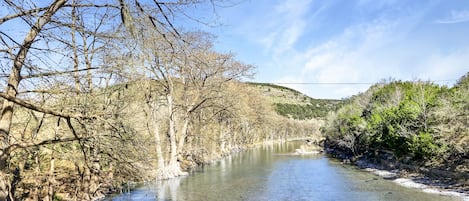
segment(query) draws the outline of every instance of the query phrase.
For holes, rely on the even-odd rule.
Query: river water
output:
[[[272,201],[278,200],[345,201],[395,201],[399,200],[412,201],[433,201],[458,200],[457,198],[421,192],[417,190],[401,187],[390,180],[386,180],[370,173],[357,169],[353,166],[343,165],[338,161],[322,155],[316,156],[308,155],[300,156],[291,154],[301,144],[289,142],[250,150],[234,155],[214,164],[198,168],[188,176],[165,181],[157,181],[144,184],[130,192],[115,196],[107,199],[116,201],[139,200],[157,200],[174,201],[178,200],[193,201],[221,200]]]

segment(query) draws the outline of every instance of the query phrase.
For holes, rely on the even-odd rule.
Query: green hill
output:
[[[287,87],[266,83],[256,83],[250,82],[246,83],[256,88],[260,93],[269,98],[274,105],[276,112],[280,115],[295,119],[302,120],[316,118],[325,118],[329,111],[334,111],[342,105],[343,100],[321,99],[315,99],[308,96],[296,90]]]

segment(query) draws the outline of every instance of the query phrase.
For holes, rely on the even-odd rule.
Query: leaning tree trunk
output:
[[[15,98],[18,91],[18,87],[21,80],[21,71],[26,59],[28,52],[39,33],[44,26],[46,24],[51,21],[51,17],[65,4],[66,0],[55,0],[41,17],[39,17],[26,36],[13,62],[13,66],[9,75],[8,83],[4,93]],[[8,186],[10,181],[8,162],[9,154],[7,150],[9,146],[9,137],[13,113],[13,109],[14,103],[4,99],[0,119],[0,200],[6,200],[10,199]]]

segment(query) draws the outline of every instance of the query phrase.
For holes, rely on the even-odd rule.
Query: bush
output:
[[[351,149],[362,154],[370,149],[391,151],[399,157],[404,156],[411,156],[418,160],[427,160],[442,159],[451,155],[468,155],[467,140],[469,101],[469,78],[468,74],[459,81],[457,85],[452,89],[427,82],[407,82],[395,81],[388,83],[374,85],[365,93],[353,97],[345,101],[345,105],[327,118],[326,126],[322,130],[331,144],[335,144],[343,149]]]
[[[427,132],[421,132],[419,135],[413,136],[412,140],[408,142],[410,150],[416,159],[431,159],[439,153],[439,150],[443,148],[438,145],[434,139],[433,135]]]

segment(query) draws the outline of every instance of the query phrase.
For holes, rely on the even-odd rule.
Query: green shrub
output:
[[[469,88],[467,84],[469,79],[466,74],[452,90],[429,82],[409,82],[395,81],[388,83],[375,85],[366,92],[344,101],[344,105],[334,113],[327,118],[326,126],[322,130],[330,142],[345,148],[350,148],[350,144],[344,143],[350,141],[352,134],[355,143],[354,147],[360,147],[359,151],[363,152],[369,149],[391,151],[398,156],[411,156],[419,160],[431,160],[452,155],[449,151],[461,156],[467,153],[468,149],[462,147],[468,144],[465,135],[468,128],[467,118],[469,109]],[[456,147],[453,151],[448,147]],[[451,137],[458,140],[451,141]]]

